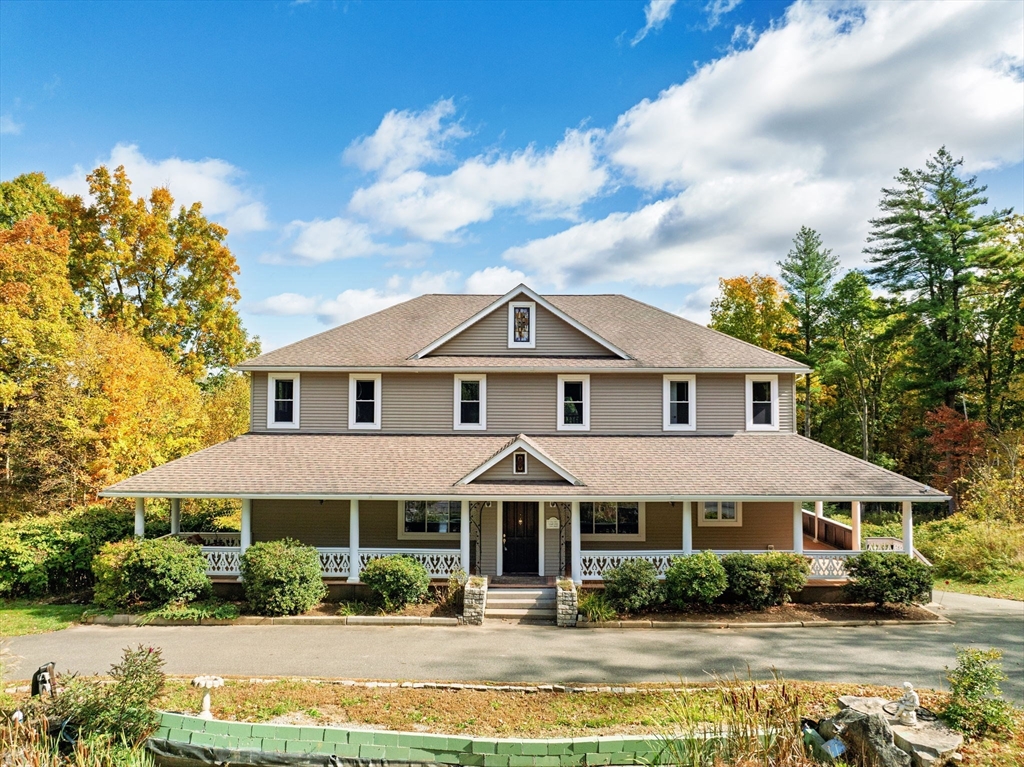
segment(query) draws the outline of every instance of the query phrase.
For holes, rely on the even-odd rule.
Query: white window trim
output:
[[[705,501],[697,501],[697,521],[698,527],[742,527],[742,511],[743,503],[740,501],[733,501],[736,505],[736,520],[723,520],[719,519],[711,520],[704,519],[704,505]],[[719,504],[719,516],[721,513],[721,503],[724,501],[732,501],[732,499],[723,499],[719,501],[706,501],[709,502],[715,502]]]
[[[532,349],[536,348],[537,331],[537,306],[536,302],[530,301],[513,301],[508,303],[508,348],[513,349]],[[530,309],[530,340],[527,342],[518,342],[514,340],[514,311],[516,307],[526,307]]]
[[[510,457],[512,461],[512,475],[523,476],[528,475],[529,469],[529,453],[523,450],[519,450],[512,453]],[[520,472],[516,471],[516,456],[523,455],[524,459],[524,471]]]
[[[564,374],[558,376],[557,395],[557,431],[590,431],[590,376],[586,374]],[[564,385],[567,381],[572,382],[583,381],[583,424],[564,424]]]
[[[646,541],[646,503],[641,500],[638,504],[638,534],[584,533],[581,529],[580,536],[582,541],[608,542],[621,541]],[[605,502],[627,503],[633,501],[629,499],[602,499],[604,500],[594,501],[589,500],[584,502],[600,503]]]
[[[458,430],[486,430],[486,374],[468,375],[455,374],[454,379],[454,396],[453,429]],[[461,424],[461,385],[463,381],[479,381],[480,423]]]
[[[751,431],[779,431],[779,396],[778,375],[757,375],[747,374],[746,379],[745,393],[746,407],[746,430]],[[753,411],[752,390],[754,382],[770,382],[772,399],[772,425],[753,424]]]
[[[364,374],[352,373],[350,376],[348,413],[350,430],[379,430],[381,426],[382,400],[381,374]],[[356,383],[360,381],[375,380],[375,399],[374,420],[372,424],[356,422]]]
[[[664,375],[663,380],[663,431],[696,431],[696,386],[695,375]],[[685,424],[671,424],[671,382],[684,381],[689,382],[689,422]]]
[[[270,373],[268,377],[267,396],[267,429],[296,429],[300,428],[300,373],[278,374]],[[276,380],[293,380],[293,420],[289,422],[278,422],[274,420],[275,384]]]
[[[419,532],[410,533],[405,531],[405,501],[401,500],[397,502],[397,540],[460,540],[461,536],[461,532],[451,533],[441,533]],[[458,500],[456,499],[439,499],[442,500]],[[468,501],[463,500],[462,503],[468,503]],[[425,500],[434,500],[432,499],[422,499]]]

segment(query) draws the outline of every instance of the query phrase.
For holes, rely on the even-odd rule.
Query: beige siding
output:
[[[536,327],[536,349],[508,348],[508,307],[503,305],[435,350],[432,355],[469,356],[506,355],[525,356],[558,356],[575,357],[586,356],[615,357],[614,353],[559,318],[542,306],[537,306]]]
[[[581,550],[606,550],[610,551],[627,550],[682,550],[682,508],[681,504],[646,502],[645,507],[645,541],[626,541],[618,542],[581,540]]]
[[[697,430],[701,432],[733,432],[745,430],[746,419],[745,412],[745,376],[741,374],[701,374],[696,377],[696,401]]]
[[[559,548],[562,544],[558,529],[545,529],[543,531],[544,537],[544,551],[545,575],[559,577],[564,574],[559,569]],[[544,503],[544,519],[554,518],[559,520],[559,510],[548,503]],[[570,540],[570,528],[566,525],[565,534],[566,541]]]
[[[590,423],[592,432],[603,433],[661,433],[663,424],[663,377],[659,375],[627,374],[592,375],[590,381],[591,402],[590,407]]]
[[[329,373],[302,373],[300,380],[300,426],[303,432],[335,433],[347,429],[348,423],[348,377]]]
[[[771,546],[778,550],[791,550],[793,541],[792,527],[793,521],[793,504],[786,502],[773,503],[769,502],[744,502],[742,510],[742,527],[699,527],[697,517],[701,504],[694,504],[692,536],[694,550],[711,549],[738,549],[761,550]]]
[[[792,432],[796,431],[795,400],[795,380],[796,376],[792,374],[779,374],[779,383],[780,411],[779,413],[780,427],[781,431]]]
[[[253,499],[252,504],[252,533],[254,541],[268,541],[290,537],[308,545],[323,547],[344,547],[349,545],[349,501],[324,501],[291,499],[287,500]]]
[[[488,408],[487,426],[489,432],[510,432],[543,433],[556,431],[557,374],[507,374],[488,374],[487,392]]]
[[[497,571],[497,545],[498,503],[493,501],[490,508],[482,508],[480,559],[480,574],[494,576]]]
[[[382,432],[433,433],[453,431],[454,378],[452,374],[425,373],[421,374],[382,374]]]
[[[566,484],[567,480],[531,455],[527,455],[527,475],[513,474],[513,456],[510,455],[486,471],[473,481],[481,483],[496,482],[537,482]]]
[[[251,404],[250,411],[250,430],[254,432],[261,431],[267,431],[267,387],[268,373],[256,372],[250,375]]]

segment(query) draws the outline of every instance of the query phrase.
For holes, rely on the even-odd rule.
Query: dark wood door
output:
[[[537,502],[505,502],[503,506],[504,510],[503,535],[503,573],[508,574],[538,574],[538,506]]]

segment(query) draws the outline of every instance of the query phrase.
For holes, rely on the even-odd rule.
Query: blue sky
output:
[[[603,2],[32,3],[0,1],[0,177],[39,170],[67,191],[83,192],[85,173],[100,163],[126,165],[139,193],[164,182],[181,201],[202,200],[211,216],[230,227],[229,242],[241,265],[242,312],[247,327],[272,348],[420,293],[438,291],[504,292],[522,279],[543,292],[624,292],[703,322],[719,276],[774,271],[800,224],[816,227],[849,268],[857,266],[880,190],[904,164],[915,168],[944,143],[989,185],[993,205],[1024,209],[1024,5],[1015,2],[795,3],[730,0]]]

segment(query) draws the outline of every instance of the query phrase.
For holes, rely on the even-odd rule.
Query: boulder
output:
[[[841,737],[850,749],[863,763],[872,767],[911,767],[911,758],[909,754],[895,745],[892,730],[884,717],[877,714],[866,714],[851,708],[846,708],[830,719],[824,720],[819,727],[819,732],[823,738],[830,739]]]
[[[879,697],[842,696],[838,701],[841,709],[858,711],[865,714],[878,715],[884,718],[892,731],[895,744],[911,755],[913,767],[938,767],[956,759],[964,737],[939,721],[926,721],[920,718],[915,726],[901,725],[898,720],[884,711],[882,707],[888,701]]]

